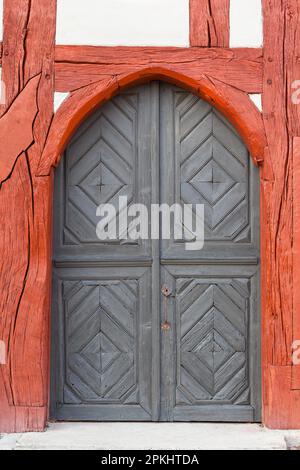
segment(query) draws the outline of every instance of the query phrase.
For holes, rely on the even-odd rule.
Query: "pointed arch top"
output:
[[[187,90],[207,101],[225,116],[233,125],[245,143],[255,164],[259,165],[263,163],[265,150],[267,144],[262,115],[246,93],[207,75],[202,75],[198,81],[183,74],[159,67],[151,67],[120,76],[109,76],[97,82],[74,91],[69,96],[62,104],[54,116],[43,153],[37,171],[38,176],[49,175],[52,167],[56,167],[70,139],[82,122],[100,106],[111,98],[121,90],[133,86],[146,83],[152,80],[160,80],[165,81]]]

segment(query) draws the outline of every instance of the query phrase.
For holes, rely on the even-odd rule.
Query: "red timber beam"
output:
[[[1,108],[0,129],[1,146],[0,187],[0,217],[1,223],[0,246],[0,339],[6,350],[6,363],[0,366],[0,432],[18,432],[43,429],[47,418],[48,399],[49,351],[50,273],[51,213],[51,176],[37,177],[36,172],[46,140],[53,115],[54,65],[54,48],[56,21],[56,0],[4,0],[4,27],[2,65],[2,77],[6,90],[6,102]]]
[[[267,139],[267,146],[265,151],[269,165],[262,169],[261,189],[262,221],[268,221],[262,224],[262,255],[263,351],[263,377],[264,423],[270,428],[300,428],[300,393],[299,366],[292,363],[292,346],[294,341],[300,338],[300,291],[299,287],[300,275],[300,215],[299,211],[300,199],[300,104],[293,104],[292,95],[295,91],[293,83],[300,78],[300,5],[298,0],[263,0],[264,22],[264,69],[263,92],[263,115]]]
[[[230,0],[190,0],[189,8],[190,10],[190,46],[207,47],[229,47],[229,16]]]
[[[233,124],[247,145],[255,165],[262,165],[266,144],[265,133],[262,116],[247,94],[216,79],[205,76],[196,81],[192,79],[187,75],[175,73],[166,68],[146,68],[134,73],[125,73],[120,77],[112,75],[101,79],[97,82],[72,91],[67,99],[62,104],[56,113],[51,126],[38,171],[38,175],[48,175],[53,167],[57,166],[61,156],[68,142],[79,125],[97,108],[121,90],[133,86],[155,80],[162,80],[174,84],[191,92],[212,104]]]
[[[150,68],[165,67],[176,73],[188,73],[194,80],[201,79],[205,74],[248,93],[262,93],[263,61],[263,50],[259,48],[206,48],[192,47],[188,48],[166,47],[116,47],[94,46],[71,46],[57,45],[55,49],[55,90],[59,92],[69,92],[113,75],[121,76],[125,73],[134,73],[143,68]],[[1,61],[2,44],[0,42],[0,59]]]
[[[1,264],[0,269],[0,284],[2,295],[0,299],[0,339],[6,345],[7,361],[0,368],[0,432],[42,430],[46,422],[48,409],[49,343],[49,323],[50,311],[52,168],[58,163],[60,154],[75,129],[90,112],[122,88],[154,79],[166,80],[190,90],[217,106],[233,123],[247,142],[256,163],[262,162],[265,139],[261,115],[246,93],[259,93],[262,89],[262,53],[261,49],[175,48],[114,48],[79,46],[55,46],[56,0],[4,0],[4,40],[2,46],[2,77],[6,86],[6,102],[1,111],[0,120],[0,213],[2,224],[0,239]],[[70,92],[70,97],[63,103],[53,119],[53,94],[55,90]]]
[[[262,93],[263,59],[263,50],[259,48],[207,48],[191,47],[187,48],[177,47],[124,47],[78,46],[55,46],[55,90],[61,92],[69,92],[106,78],[111,75],[121,75],[129,72],[134,73],[143,68],[167,66],[170,70],[178,73],[187,72],[196,80],[205,75],[218,79],[247,93]],[[0,65],[2,56],[2,43],[0,43]]]
[[[94,46],[71,46],[57,45],[55,49],[55,69],[56,75],[55,90],[61,92],[67,92],[95,82],[108,75],[115,74],[121,75],[129,70],[134,72],[143,67],[158,67],[163,64],[167,65],[170,69],[178,72],[189,69],[192,77],[196,79],[205,74],[215,77],[248,93],[262,93],[263,50],[259,48],[200,48],[196,47],[190,48],[162,47],[116,47]],[[0,43],[0,65],[2,60],[2,43]]]
[[[0,432],[42,430],[46,422],[48,405],[50,287],[51,267],[51,231],[52,167],[58,164],[60,154],[75,129],[90,112],[122,88],[152,79],[165,79],[193,91],[218,107],[236,126],[250,149],[255,161],[261,165],[262,304],[263,322],[262,326],[264,423],[269,427],[300,428],[300,366],[292,363],[292,346],[300,337],[300,291],[297,287],[300,280],[300,160],[300,105],[295,105],[292,98],[294,82],[300,79],[299,0],[263,0],[264,14],[264,55],[261,49],[228,49],[228,2],[220,0],[191,0],[191,44],[192,48],[118,48],[79,46],[55,46],[56,0],[4,0],[4,38],[2,48],[2,77],[6,86],[6,102],[0,113],[0,215],[2,225],[0,235],[0,339],[6,345],[7,361],[0,368]],[[53,90],[71,93],[53,118]],[[263,92],[263,118],[246,94]]]
[[[56,46],[55,53],[55,91],[67,92],[77,89],[113,75],[119,77],[125,74],[134,73],[146,68],[165,68],[175,73],[188,75],[191,79],[200,80],[206,75],[223,82],[247,93],[262,93],[263,58],[262,49],[248,48],[225,49],[211,48],[143,47],[105,47],[83,46]]]

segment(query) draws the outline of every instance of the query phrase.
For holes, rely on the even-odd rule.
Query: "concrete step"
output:
[[[300,431],[285,431],[269,430],[257,424],[190,423],[52,423],[44,433],[33,433],[2,435],[0,441],[0,450],[9,449],[30,450],[81,449],[106,450],[161,450],[165,449],[172,450],[260,450],[280,450],[295,449],[300,447]]]

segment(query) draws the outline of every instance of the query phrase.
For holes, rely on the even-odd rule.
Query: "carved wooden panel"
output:
[[[59,419],[198,421],[254,421],[260,419],[259,348],[258,256],[258,196],[256,177],[246,148],[232,127],[211,105],[195,96],[171,85],[154,82],[118,95],[98,110],[80,127],[70,143],[56,177],[55,215],[54,282],[54,341],[53,397],[52,414]],[[205,248],[195,252],[185,250],[184,240],[154,240],[134,242],[116,240],[104,242],[96,238],[96,208],[101,203],[111,202],[117,206],[119,195],[127,195],[129,204],[133,202],[156,203],[205,204]],[[165,298],[161,291],[162,285],[169,287],[171,295]],[[165,321],[169,328],[161,328]]]
[[[89,401],[104,401],[109,400],[123,403],[130,399],[131,392],[135,395],[136,371],[136,358],[135,341],[136,333],[137,285],[136,281],[121,281],[108,280],[100,282],[94,281],[64,282],[65,317],[67,345],[67,355],[66,359],[68,368],[67,377],[68,383],[65,387],[65,393],[68,397],[67,402],[74,403]]]
[[[178,133],[176,137],[178,156],[181,160],[177,162],[180,169],[180,181],[181,187],[180,196],[183,203],[190,204],[205,204],[205,218],[206,240],[241,241],[249,241],[249,219],[248,208],[249,204],[248,171],[249,157],[246,149],[232,128],[206,103],[188,95],[183,102],[177,102],[176,111],[176,120],[178,120]]]
[[[163,106],[161,127],[164,143],[162,151],[162,179],[169,183],[162,185],[162,200],[171,205],[175,203],[183,204],[204,205],[205,244],[201,256],[206,253],[217,258],[220,251],[220,257],[224,257],[224,252],[233,258],[257,255],[258,237],[258,213],[257,209],[259,202],[258,175],[251,161],[247,149],[238,134],[228,121],[207,102],[178,88],[165,85],[162,97]],[[184,256],[189,256],[179,241],[164,242],[164,257]]]
[[[194,404],[202,400],[226,400],[232,403],[247,403],[249,399],[249,384],[247,374],[247,357],[248,317],[249,281],[242,279],[234,279],[229,283],[220,281],[213,283],[206,280],[200,282],[196,279],[186,279],[182,278],[177,280],[177,287],[178,305],[177,319],[180,330],[177,364],[180,380],[177,386],[176,404]]]
[[[55,257],[94,256],[95,258],[117,256],[125,257],[149,254],[150,244],[145,240],[126,239],[119,237],[120,197],[127,198],[128,209],[132,203],[142,203],[149,207],[151,195],[151,184],[149,179],[151,160],[151,139],[146,127],[150,124],[152,92],[150,87],[144,86],[118,95],[108,102],[92,115],[78,130],[70,142],[58,171],[55,205],[57,209],[56,216],[59,220],[59,231],[55,233]],[[116,223],[117,232],[115,239],[99,240],[95,229],[102,218],[96,213],[100,204],[110,204],[115,208],[117,216]]]
[[[226,266],[217,264],[192,266],[175,263],[171,265],[164,264],[162,275],[163,282],[170,287],[172,294],[167,303],[167,316],[172,329],[163,335],[162,352],[162,415],[166,420],[193,421],[260,421],[260,371],[258,366],[260,359],[260,343],[258,335],[260,319],[260,312],[258,299],[259,291],[259,279],[257,266]]]
[[[145,329],[146,324],[151,325],[150,297],[146,297],[149,290],[149,274],[147,268],[123,268],[82,269],[81,276],[78,269],[59,269],[54,280],[54,293],[58,304],[54,314],[54,328],[56,333],[52,341],[56,356],[55,360],[58,370],[54,371],[52,384],[56,400],[52,412],[58,419],[88,419],[92,412],[95,419],[144,420],[151,419],[150,393],[151,375],[151,329]]]
[[[96,210],[99,205],[108,203],[113,204],[118,212],[118,197],[127,196],[129,205],[132,202],[135,184],[135,175],[137,164],[136,150],[137,146],[136,124],[137,114],[137,98],[136,94],[125,96],[118,96],[106,104],[82,127],[72,140],[66,152],[66,222],[64,232],[64,242],[67,244],[98,243],[95,228],[99,219],[96,218]]]

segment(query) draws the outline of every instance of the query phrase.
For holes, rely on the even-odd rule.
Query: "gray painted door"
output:
[[[60,420],[141,421],[260,421],[260,329],[259,296],[259,192],[257,172],[242,141],[229,123],[210,105],[189,93],[170,85],[154,82],[122,93],[107,103],[83,124],[72,139],[56,173],[55,198],[52,352],[52,417]],[[156,240],[123,240],[101,241],[96,237],[97,205],[111,201],[117,209],[118,218],[122,215],[118,207],[119,196],[127,196],[128,204],[143,203],[150,209],[151,203],[205,204],[205,242],[202,251],[186,251],[184,239]]]

